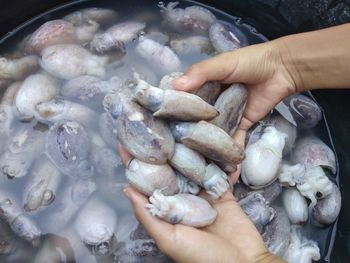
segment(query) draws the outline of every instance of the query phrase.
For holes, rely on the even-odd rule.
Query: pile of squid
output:
[[[242,84],[221,85],[217,82],[207,82],[195,92],[189,93],[175,90],[172,84],[195,61],[185,60],[194,54],[208,57],[249,45],[247,37],[233,24],[220,20],[209,10],[200,6],[178,7],[177,1],[159,5],[162,24],[156,27],[157,14],[141,14],[128,20],[118,20],[119,14],[114,10],[102,8],[86,8],[71,13],[60,19],[47,21],[26,37],[12,50],[0,57],[0,87],[3,93],[0,108],[0,262],[59,262],[63,261],[94,262],[170,262],[143,228],[137,224],[129,204],[121,193],[124,186],[128,183],[149,197],[148,209],[151,214],[174,224],[202,227],[213,224],[218,212],[204,199],[198,196],[201,190],[216,200],[232,188],[228,174],[237,171],[237,165],[241,164],[241,182],[232,190],[240,205],[261,234],[269,250],[292,263],[307,262],[321,258],[317,243],[304,237],[302,225],[308,222],[320,226],[332,224],[338,216],[341,205],[341,194],[331,173],[336,174],[336,159],[332,150],[318,138],[307,133],[322,119],[322,111],[314,101],[305,95],[297,94],[287,98],[273,112],[250,130],[245,147],[232,139],[240,123],[248,97],[248,90]],[[133,156],[124,171],[116,148],[119,142]]]

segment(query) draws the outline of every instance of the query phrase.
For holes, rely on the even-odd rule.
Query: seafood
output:
[[[114,262],[140,262],[149,263],[154,262],[165,263],[169,262],[169,258],[160,251],[155,242],[155,241],[149,238],[150,239],[145,239],[129,240],[126,242],[120,243],[114,253]]]
[[[312,211],[312,217],[314,221],[315,222],[321,225],[328,225],[334,222],[337,218],[339,214],[341,207],[341,195],[340,191],[337,186],[333,183],[333,189],[331,193],[323,199],[319,200],[315,206]]]
[[[283,149],[283,156],[284,156],[290,152],[291,152],[295,145],[295,143],[297,136],[297,128],[281,116],[277,115],[271,117],[268,121],[268,123],[272,125],[274,127],[279,131],[288,135],[286,139],[285,147]]]
[[[199,185],[181,174],[177,172],[176,171],[177,182],[180,194],[181,193],[185,193],[197,195],[201,189]]]
[[[318,138],[313,136],[308,136],[298,140],[294,149],[291,156],[291,162],[295,164],[299,163],[304,165],[308,169],[317,166],[321,166],[330,170],[334,173],[336,173],[337,166],[336,161],[335,155],[329,146],[328,146]]]
[[[0,173],[5,176],[9,178],[16,178],[25,176],[27,174],[30,167],[36,156],[40,154],[44,150],[45,138],[45,132],[34,131],[29,127],[25,126],[20,128],[14,135],[9,144],[7,149],[0,157]]]
[[[117,222],[117,218],[115,212],[109,207],[101,201],[97,199],[92,199],[87,202],[79,213],[75,221],[74,225],[76,230],[82,241],[89,249],[93,254],[104,256],[111,254],[115,248],[116,238],[114,234]]]
[[[39,67],[38,57],[33,55],[30,55],[15,59],[8,59],[4,57],[0,57],[0,80],[4,79],[7,80],[21,80],[23,79],[38,69]]]
[[[162,16],[163,14],[164,21],[167,25],[178,31],[182,31],[195,33],[202,34],[208,34],[209,29],[212,24],[216,21],[216,16],[207,9],[200,6],[191,6],[184,9],[176,7],[180,2],[169,2],[167,6],[160,5]]]
[[[165,45],[168,41],[169,43],[169,36],[166,34],[162,32],[155,30],[156,31],[151,30],[153,31],[146,33],[148,34],[143,35],[147,38],[157,42],[160,44]]]
[[[293,224],[297,224],[301,225],[305,223],[308,219],[308,207],[307,203],[305,199],[296,188],[292,187],[283,190],[282,197],[282,199],[283,205],[286,211],[290,221]]]
[[[99,95],[111,92],[115,92],[122,86],[122,82],[120,78],[116,76],[107,81],[103,81],[96,77],[87,75],[83,75],[76,78],[70,80],[64,84],[61,88],[61,95],[70,98],[76,98],[83,102],[88,101],[92,101],[97,99]]]
[[[0,259],[2,255],[7,255],[12,253],[16,248],[16,240],[15,236],[11,230],[6,222],[2,219],[0,219]]]
[[[314,168],[305,169],[305,166],[300,164],[292,165],[286,163],[282,165],[280,173],[278,178],[281,183],[287,185],[292,186],[296,186],[300,193],[311,201],[309,207],[313,208],[317,202],[316,198],[317,199],[321,199],[326,197],[332,193],[333,189],[333,185],[323,170],[320,166],[312,167]]]
[[[159,84],[159,88],[165,90],[170,89],[174,89],[172,85],[173,80],[174,80],[183,75],[185,73],[181,72],[172,72],[168,74],[164,76],[163,76]]]
[[[251,194],[258,193],[256,194],[261,194],[266,201],[267,203],[272,204],[282,192],[282,185],[277,181],[275,181],[275,182],[264,188],[259,190],[252,190],[247,186],[244,184],[240,182],[235,184],[233,192],[238,201],[239,201],[244,198]]]
[[[10,135],[11,127],[12,124],[16,116],[13,107],[15,100],[16,95],[22,83],[20,82],[15,82],[8,87],[2,96],[0,106],[0,125],[1,129],[0,134],[3,135]]]
[[[176,143],[174,153],[169,160],[170,165],[172,166],[181,173],[188,178],[201,185],[203,184],[204,178],[206,171],[206,161],[204,157],[195,151],[191,149],[180,143]]]
[[[243,85],[239,84],[232,84],[229,88],[222,92],[216,101],[214,106],[218,110],[220,114],[216,118],[212,120],[212,123],[223,129],[225,131],[231,136],[233,135],[238,127],[244,111],[245,107],[247,101],[248,93],[246,89]]]
[[[76,121],[62,121],[54,124],[50,129],[47,135],[46,142],[46,152],[55,165],[59,168],[61,172],[69,176],[76,177],[87,177],[91,176],[92,170],[91,164],[88,161],[90,145],[90,139],[84,127]]]
[[[302,128],[311,128],[315,127],[322,118],[322,110],[318,104],[310,98],[302,94],[297,93],[286,98],[283,101],[288,107],[294,119],[298,126]]]
[[[75,30],[74,26],[70,23],[63,20],[54,20],[46,22],[42,25],[32,34],[27,42],[26,49],[29,53],[40,54],[41,51],[50,46],[58,44],[72,44],[76,42]]]
[[[283,256],[283,259],[290,263],[311,263],[320,259],[320,250],[317,244],[317,243],[302,236],[301,231],[296,227],[292,227],[291,232],[291,238],[290,243],[287,250]]]
[[[104,53],[108,51],[115,50],[124,50],[124,44],[130,42],[134,39],[136,39],[140,31],[141,31],[146,27],[145,23],[133,21],[129,21],[115,25],[106,30],[104,33],[96,35],[90,44],[91,48],[99,53]]]
[[[242,209],[249,218],[254,224],[258,231],[261,233],[266,225],[268,225],[275,216],[276,214],[275,209],[269,206],[269,204],[265,199],[260,193],[251,193],[253,194],[249,194],[244,198],[239,201],[239,204]]]
[[[75,33],[77,41],[78,42],[84,44],[88,43],[93,39],[100,27],[100,25],[96,22],[92,20],[89,20],[79,26],[76,26],[75,29]]]
[[[118,167],[121,167],[122,163],[120,158],[118,154],[116,154],[114,150],[105,147],[100,149],[94,154],[93,155],[92,161],[94,164],[95,172],[98,174],[108,177],[112,178],[112,177],[116,176]],[[114,146],[113,144],[112,147]]]
[[[67,80],[77,77],[81,75],[91,75],[99,77],[104,77],[106,73],[105,67],[109,59],[108,57],[97,56],[92,54],[81,46],[72,44],[56,44],[58,45],[53,45],[46,48],[41,52],[41,58],[40,63],[41,67],[51,74],[56,77]]]
[[[84,197],[80,198],[76,198],[78,194],[77,194],[76,190],[87,188],[76,186],[80,183],[85,181],[80,180],[76,180],[73,184],[70,182],[64,187],[62,192],[58,195],[53,204],[53,210],[48,213],[45,218],[43,228],[48,232],[55,233],[59,233],[65,228],[68,223],[72,221],[74,217],[81,208],[84,203],[92,193],[91,191],[84,193]],[[73,200],[73,197],[75,197],[75,203]],[[76,202],[77,200],[81,202]]]
[[[208,54],[213,53],[213,47],[211,43],[209,38],[202,36],[189,36],[191,37],[187,37],[178,39],[174,39],[170,41],[170,47],[178,54],[184,55],[188,54],[199,53],[199,54],[204,53]]]
[[[175,71],[179,71],[181,68],[181,62],[176,54],[167,46],[162,45],[157,42],[152,40],[145,37],[140,37],[139,42],[136,48],[136,52],[147,61],[149,65],[153,67],[156,72],[160,75],[164,75]]]
[[[290,223],[287,215],[284,209],[280,207],[274,206],[273,207],[277,213],[271,223],[265,226],[265,229],[262,235],[265,244],[270,252],[278,256],[283,256],[287,249],[291,238],[291,232],[290,234],[291,228]]]
[[[164,118],[187,121],[191,121],[208,120],[212,119],[218,115],[218,111],[212,106],[197,96],[186,92],[167,89],[166,91],[152,86],[143,80],[138,80],[138,84],[135,88],[134,97],[141,105],[153,112],[154,117]],[[179,102],[181,102],[181,107],[179,107]]]
[[[176,141],[178,141],[182,143],[188,147],[194,149],[208,158],[217,161],[223,162],[223,161],[235,164],[239,163],[243,160],[244,156],[244,152],[240,144],[233,139],[223,130],[215,125],[212,124],[205,121],[201,121],[197,123],[187,122],[174,122],[170,124],[172,132]]]
[[[179,191],[176,174],[168,164],[157,165],[153,164],[146,163],[136,159],[132,159],[129,163],[125,175],[130,184],[143,193],[149,196],[153,194],[155,190],[160,189],[162,190],[164,195],[172,195],[178,193]]]
[[[161,120],[153,118],[151,113],[134,102],[124,94],[121,93],[116,95],[110,94],[105,97],[104,102],[105,109],[109,111],[116,122],[117,133],[118,139],[133,156],[142,161],[155,164],[161,164],[166,162],[172,155],[174,151],[174,139],[169,128],[166,123]]]
[[[209,30],[209,35],[211,42],[215,49],[217,51],[221,53],[225,52],[232,51],[241,47],[241,45],[240,41],[233,32],[230,31],[227,25],[220,22],[215,22],[217,23],[212,24]]]
[[[54,201],[56,194],[57,189],[60,183],[61,178],[61,174],[44,153],[36,162],[31,172],[31,177],[24,191],[24,209],[27,211],[35,211],[41,207],[50,205]]]
[[[117,12],[113,10],[104,8],[87,8],[85,9],[79,10],[65,16],[64,19],[65,20],[77,26],[77,25],[81,25],[89,21],[95,21],[99,24],[105,24],[109,23],[117,17]]]
[[[214,105],[216,100],[219,95],[221,91],[221,86],[219,82],[218,82],[212,81],[214,82],[207,82],[198,89],[198,90],[194,93],[205,101],[212,105]]]
[[[41,235],[41,231],[33,220],[27,215],[22,211],[18,204],[16,199],[9,193],[3,190],[0,190],[0,218],[4,220],[11,228],[14,233],[25,240],[32,243],[33,245],[37,244],[39,240]]]
[[[178,194],[171,196],[167,196],[163,195],[161,190],[156,190],[150,198],[149,197],[150,204],[146,205],[152,215],[163,219],[172,224],[176,224],[179,223],[185,225],[196,227],[203,227],[209,225],[215,221],[217,215],[217,211],[205,200],[201,198],[194,195],[188,194]]]
[[[72,202],[78,205],[80,205],[84,204],[95,191],[96,189],[96,183],[90,178],[78,178],[73,181],[71,194],[71,198]]]
[[[36,105],[34,115],[36,119],[42,122],[47,123],[54,123],[65,120],[79,121],[82,124],[88,126],[90,125],[92,120],[98,119],[98,114],[93,110],[81,104],[70,101],[58,97],[54,99],[46,102],[42,102]]]
[[[52,234],[48,234],[43,238],[42,243],[38,252],[35,256],[35,258],[33,262],[37,263],[56,262],[62,262],[69,261],[73,260],[74,256],[74,252],[71,246],[69,241],[65,238],[57,235]]]
[[[264,188],[263,187],[263,192],[262,194],[267,202],[271,203],[269,204],[273,203],[282,192],[282,186],[279,181],[275,181],[275,182]]]
[[[99,118],[99,131],[104,141],[110,146],[114,146],[118,144],[117,135],[117,130],[116,126],[115,121],[112,117],[109,112],[104,112],[106,113],[102,113]]]
[[[173,156],[169,159],[169,163],[176,169],[185,176],[199,185],[204,187],[208,193],[215,198],[219,197],[228,190],[229,186],[227,175],[218,167],[212,163],[208,165],[206,163],[205,158],[193,150],[189,148],[182,144],[176,143],[175,146],[175,150]]]
[[[260,139],[256,142],[248,146],[245,151],[246,158],[243,160],[242,165],[241,177],[244,183],[252,188],[257,189],[262,188],[272,183],[277,179],[279,170],[282,162],[282,151],[284,147],[287,135],[278,131],[273,127],[267,127],[264,131],[264,133]]]
[[[59,88],[56,82],[50,77],[46,75],[42,74],[34,74],[36,75],[31,75],[27,78],[26,78],[17,92],[16,98],[15,100],[15,104],[19,112],[26,118],[32,118],[34,115],[35,106],[41,102],[45,102],[50,100],[59,94]]]
[[[295,146],[295,142],[297,137],[297,128],[296,126],[292,124],[283,117],[279,115],[269,115],[259,122],[257,126],[255,128],[251,129],[250,128],[250,133],[247,145],[251,144],[255,142],[260,138],[263,133],[264,129],[271,126],[275,128],[280,132],[284,133],[289,136],[286,139],[285,145],[283,149],[283,156],[285,156],[292,151],[292,150]]]

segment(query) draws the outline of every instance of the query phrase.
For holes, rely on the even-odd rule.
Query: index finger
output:
[[[226,81],[235,69],[238,61],[234,59],[234,52],[227,52],[229,53],[224,53],[211,58],[192,65],[185,73],[184,75],[178,78],[173,81],[173,86],[176,90],[187,91],[194,91],[198,89],[205,83],[209,81],[218,81],[222,83],[227,83]]]

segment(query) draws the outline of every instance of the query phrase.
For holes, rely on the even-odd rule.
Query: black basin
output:
[[[350,0],[245,0],[202,0],[200,2],[219,9],[236,16],[242,17],[244,22],[252,25],[257,28],[259,32],[272,39],[285,35],[313,30],[343,23],[350,21]],[[325,90],[321,91],[313,91],[312,94],[323,109],[331,132],[339,163],[340,179],[340,183],[343,194],[343,206],[338,223],[338,227],[335,238],[335,246],[330,261],[333,262],[349,262],[350,258],[350,210],[346,208],[350,193],[350,178],[350,141],[347,137],[350,133],[350,90]],[[0,38],[24,22],[52,8],[62,4],[72,2],[68,0],[33,0],[29,1],[19,0],[14,0],[10,1],[3,1],[0,11]]]

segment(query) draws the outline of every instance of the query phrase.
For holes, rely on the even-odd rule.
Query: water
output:
[[[181,36],[181,33],[173,31],[169,28],[161,26],[162,19],[159,10],[158,3],[154,1],[94,1],[77,1],[52,10],[37,17],[8,33],[0,42],[2,54],[15,52],[18,44],[22,39],[47,21],[60,18],[74,11],[88,7],[99,7],[108,8],[118,11],[118,18],[109,24],[104,25],[102,29],[107,29],[110,25],[125,21],[132,20],[147,22],[146,34],[153,30],[167,31],[171,38]],[[54,227],[52,223],[52,214],[60,208],[62,201],[66,201],[68,197],[64,191],[74,183],[73,179],[64,175],[56,195],[55,200],[47,207],[28,214],[40,227],[44,236],[42,247],[32,247],[27,243],[15,237],[17,249],[13,251],[11,255],[6,258],[0,256],[0,262],[33,262],[35,256],[41,253],[40,249],[44,246],[52,246],[58,242],[65,243],[65,238],[70,241],[74,254],[75,262],[93,262],[97,260],[82,243],[73,231],[75,220],[82,206],[71,213],[72,217],[63,225],[61,221]],[[118,220],[115,232],[118,241],[128,241],[130,232],[136,228],[137,222],[133,214],[131,206],[122,193],[122,189],[126,182],[123,168],[120,164],[115,170],[115,177],[109,177],[96,173],[93,178],[97,186],[96,190],[90,198],[98,198],[114,210],[117,216]],[[158,85],[161,76],[153,71],[140,56],[135,53],[134,48],[138,42],[134,41],[126,45],[127,56],[121,59],[116,59],[115,63],[108,66],[108,78],[114,75],[121,76],[124,82],[131,76],[130,67],[141,73],[148,76],[150,84]],[[316,240],[319,244],[322,257],[325,261],[329,261],[330,254],[333,246],[336,224],[325,228],[310,227],[305,232],[310,234],[309,238]],[[231,16],[221,11],[206,6],[218,18],[236,25],[247,39],[249,44],[254,44],[266,41],[265,37],[260,34],[252,27],[243,23],[241,18]],[[10,180],[6,178],[1,178],[2,187],[15,194],[20,206],[23,206],[23,189],[31,178],[31,169],[27,176]],[[215,53],[203,53],[197,52],[190,55],[179,55],[182,65],[181,70],[186,70],[191,64],[209,57]],[[328,145],[333,146],[329,131],[324,117],[320,124],[312,131]],[[25,123],[16,118],[13,124],[14,130],[22,126],[33,126],[37,124],[35,120]],[[104,110],[101,104],[94,105],[86,104],[86,106],[93,108],[98,114],[102,114]],[[94,127],[98,127],[98,120],[92,119],[88,129],[94,130]],[[193,1],[181,1],[180,7],[196,4],[199,4]],[[52,258],[52,254],[43,256],[52,261],[57,260],[57,253],[52,253],[56,255],[56,259]],[[338,184],[338,174],[334,177],[330,176]],[[117,154],[114,144],[109,147]]]

